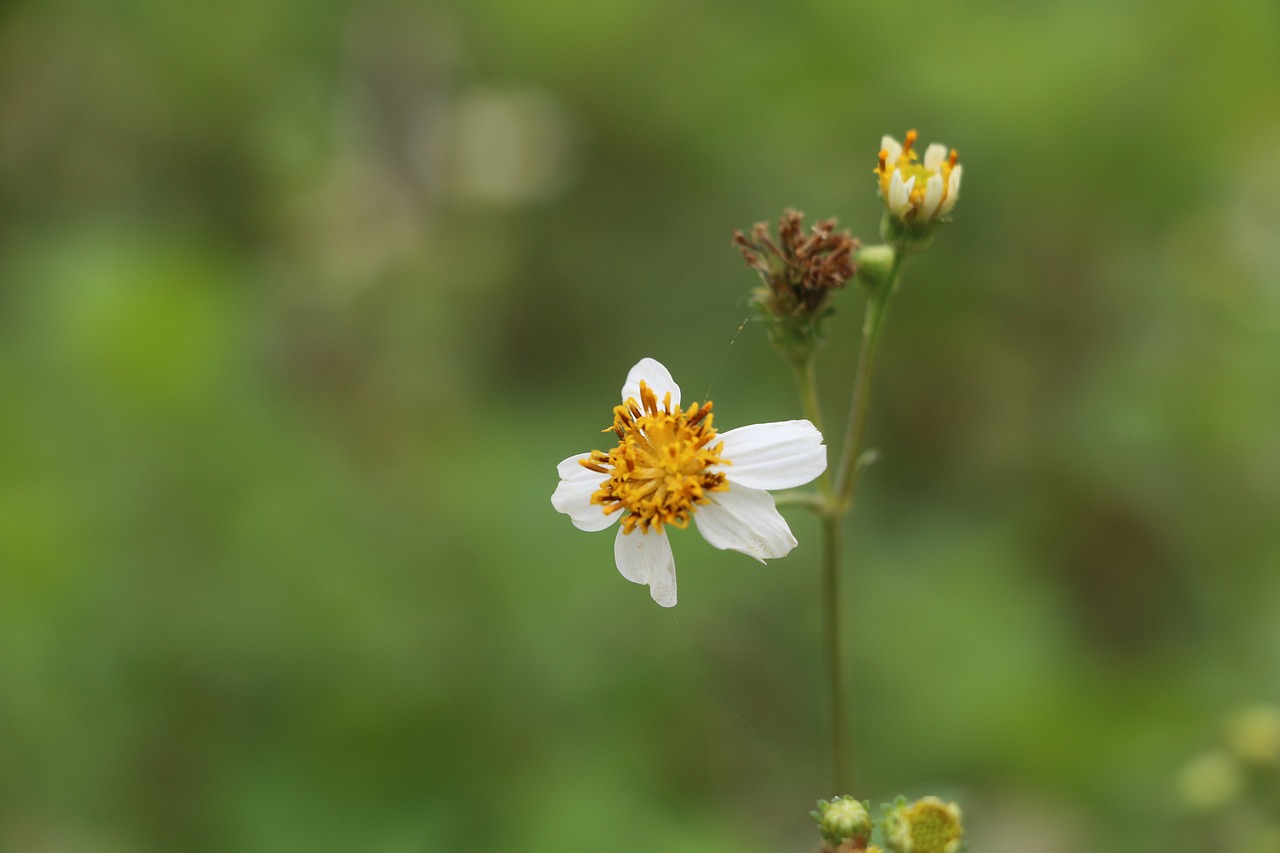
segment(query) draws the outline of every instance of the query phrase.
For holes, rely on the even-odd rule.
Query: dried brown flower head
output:
[[[848,231],[836,232],[837,220],[832,218],[813,225],[808,235],[804,234],[803,213],[789,208],[779,220],[779,243],[772,241],[767,223],[756,223],[749,237],[738,230],[734,230],[734,242],[749,266],[757,270],[765,282],[785,306],[812,315],[823,307],[829,291],[843,286],[856,272],[853,256],[859,244]]]
[[[855,255],[860,243],[847,231],[836,231],[837,221],[833,218],[819,222],[805,232],[802,213],[789,208],[779,220],[777,242],[773,241],[767,223],[757,223],[748,235],[739,230],[734,231],[733,240],[748,266],[757,270],[765,286],[754,291],[752,303],[769,323],[773,342],[788,352],[798,355],[811,350],[817,342],[819,320],[828,313],[831,293],[845,285],[856,273]]]

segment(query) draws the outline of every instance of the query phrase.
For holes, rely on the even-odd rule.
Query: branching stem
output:
[[[851,757],[845,739],[850,720],[846,714],[840,624],[841,574],[844,517],[852,512],[857,485],[863,464],[863,447],[880,335],[885,321],[889,302],[898,285],[903,254],[899,252],[895,258],[886,286],[868,294],[862,339],[856,369],[848,420],[834,479],[829,465],[819,482],[817,494],[796,495],[792,502],[806,504],[820,517],[822,531],[822,575],[821,582],[822,640],[828,689],[828,712],[830,723],[830,745],[835,785],[841,791],[854,790]],[[823,430],[813,357],[792,362],[802,405],[807,416],[819,430]]]

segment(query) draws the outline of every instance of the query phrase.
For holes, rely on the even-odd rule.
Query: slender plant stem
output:
[[[886,286],[877,292],[869,293],[847,425],[834,481],[829,466],[820,479],[817,494],[798,494],[789,502],[810,506],[819,517],[822,529],[822,575],[821,584],[823,645],[828,686],[828,708],[834,781],[839,792],[853,791],[852,762],[845,735],[850,722],[846,715],[840,632],[841,577],[844,516],[852,512],[856,487],[863,464],[861,459],[879,341],[890,299],[897,288],[903,254],[899,252],[895,258]],[[791,361],[804,413],[820,431],[824,431],[818,398],[814,359],[810,356]]]
[[[792,366],[803,409],[806,416],[821,433],[823,429],[823,421],[817,393],[816,372],[813,358],[810,354],[807,358],[791,360]]]
[[[819,482],[818,503],[813,506],[820,518],[822,530],[821,614],[822,635],[828,691],[828,708],[834,781],[838,791],[853,791],[850,773],[849,755],[845,735],[847,722],[844,706],[839,615],[840,587],[839,567],[841,551],[842,525],[829,467],[824,470]],[[820,432],[824,431],[818,396],[814,360],[811,355],[802,361],[792,362],[803,409],[806,415]]]
[[[862,467],[861,458],[879,340],[891,296],[897,287],[901,264],[901,255],[894,265],[888,286],[882,291],[869,296],[864,321],[863,334],[854,385],[853,397],[844,439],[835,493],[840,513],[852,512],[857,481]]]
[[[843,520],[840,514],[829,511],[821,517],[823,549],[822,592],[822,619],[827,681],[833,774],[837,790],[845,793],[854,790],[849,753],[845,735],[849,721],[846,716],[841,657],[840,624],[840,566],[842,546]]]
[[[827,673],[833,770],[838,789],[845,792],[853,790],[852,761],[846,742],[846,734],[850,721],[846,713],[840,632],[841,576],[844,517],[852,512],[856,486],[862,465],[861,458],[879,340],[891,296],[896,291],[902,258],[900,253],[896,258],[885,289],[869,295],[848,420],[834,487],[829,477],[823,480],[822,491],[828,498],[826,512],[822,514],[823,542],[823,573],[822,587],[823,637]]]

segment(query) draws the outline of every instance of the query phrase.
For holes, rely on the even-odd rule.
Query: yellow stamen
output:
[[[715,440],[711,402],[690,405],[686,411],[672,406],[670,392],[666,393],[660,407],[653,389],[641,380],[639,403],[632,397],[614,409],[614,424],[604,431],[617,434],[620,443],[610,452],[595,451],[580,463],[590,470],[611,475],[590,498],[607,514],[624,510],[628,512],[621,520],[624,533],[631,534],[637,527],[645,534],[651,530],[661,533],[665,523],[684,529],[699,504],[708,503],[710,492],[729,490],[724,474],[709,470],[714,466],[731,464],[721,457],[724,442]]]

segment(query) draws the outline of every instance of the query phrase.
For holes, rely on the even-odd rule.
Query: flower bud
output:
[[[832,801],[818,800],[818,809],[811,812],[817,822],[824,841],[832,847],[837,847],[846,841],[852,841],[859,845],[864,844],[872,829],[872,823],[866,804],[848,796],[836,798]]]
[[[896,252],[890,245],[874,245],[861,248],[856,255],[857,265],[856,280],[871,293],[882,293],[891,287],[897,258]]]

